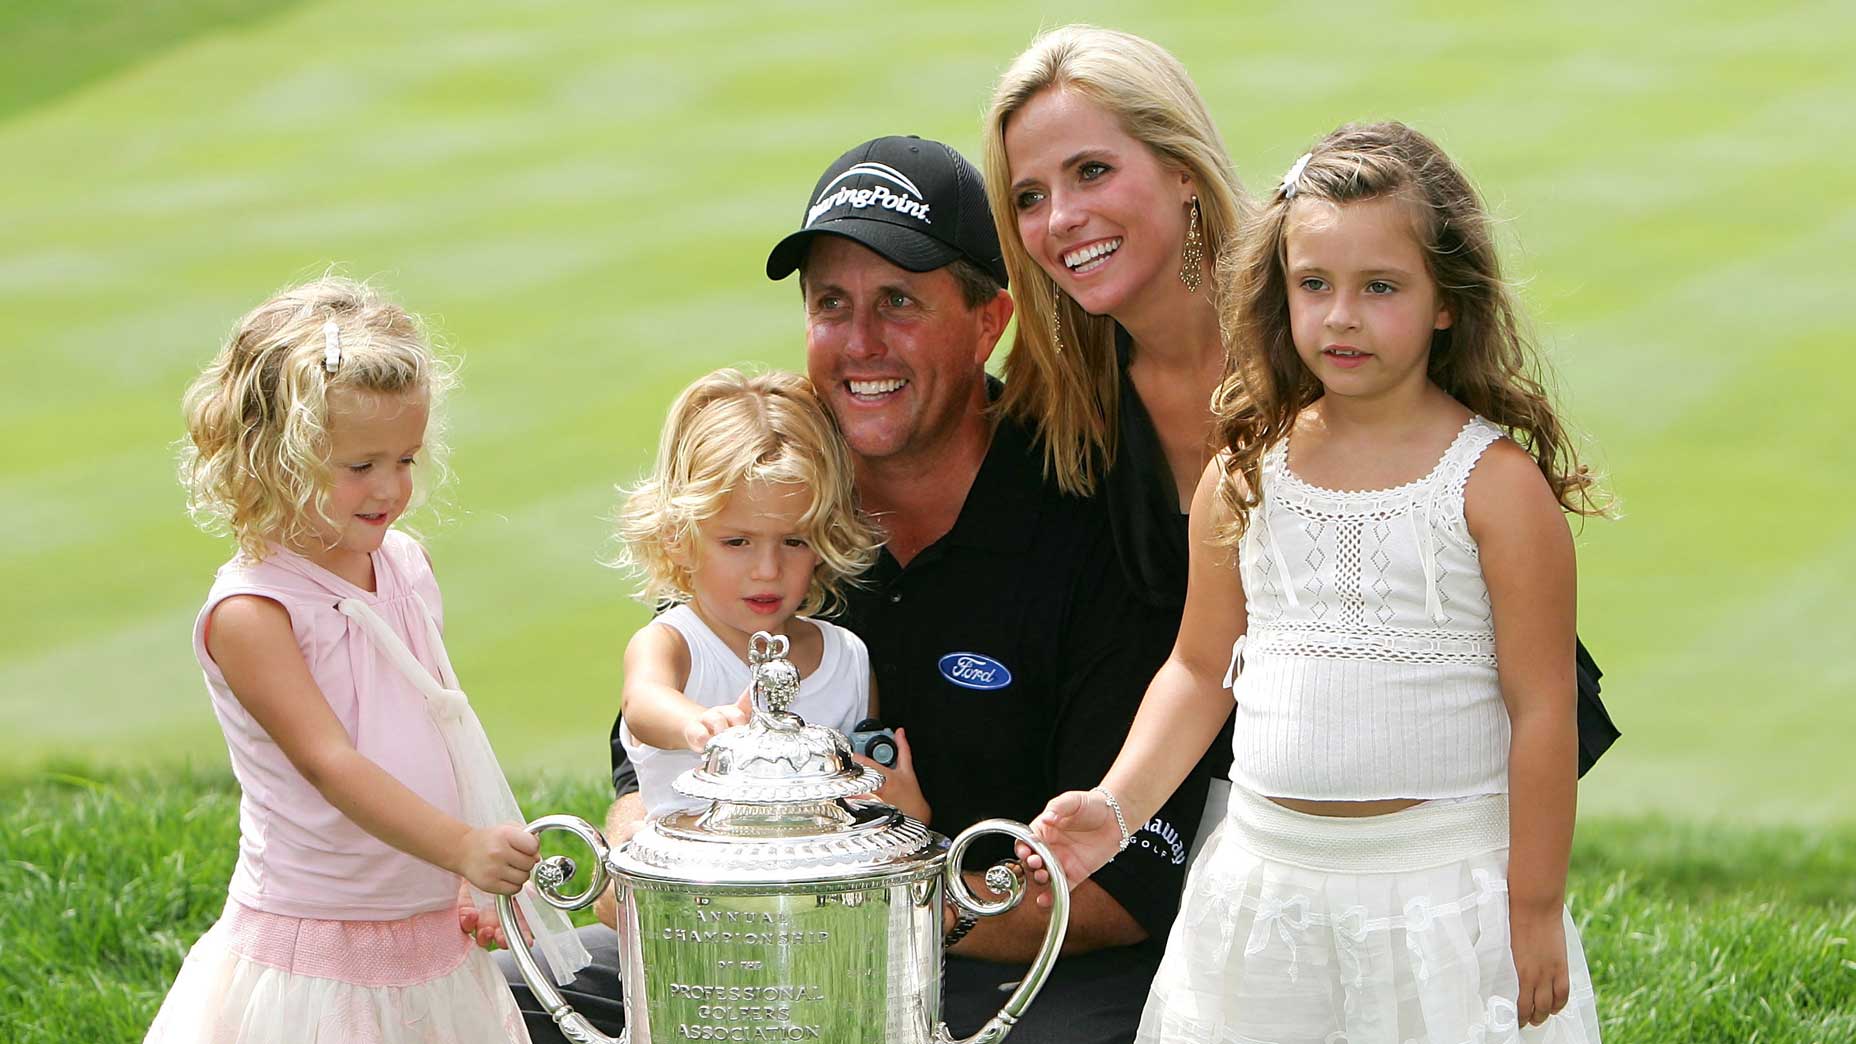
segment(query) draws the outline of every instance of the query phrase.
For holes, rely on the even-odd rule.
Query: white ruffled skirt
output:
[[[145,1039],[145,1044],[523,1044],[530,1041],[507,984],[489,956],[460,931],[454,910],[444,909],[391,921],[317,920],[255,911],[230,900],[220,919],[191,948]]]
[[[1599,1044],[1599,1026],[1589,973],[1571,916],[1564,918],[1572,993],[1566,1007],[1538,1027],[1518,1027],[1506,888],[1508,823],[1506,795],[1428,803],[1388,815],[1360,818],[1321,817],[1295,812],[1234,786],[1229,809],[1190,870],[1181,906],[1143,1016],[1139,1044]]]

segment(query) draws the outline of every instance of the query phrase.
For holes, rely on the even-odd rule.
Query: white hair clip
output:
[[[342,357],[340,330],[335,320],[325,321],[323,328],[324,342],[323,367],[326,373],[332,375],[338,370]]]
[[[1279,187],[1279,191],[1285,199],[1293,200],[1298,189],[1299,180],[1301,176],[1312,157],[1312,152],[1302,155],[1291,167],[1284,176]]]

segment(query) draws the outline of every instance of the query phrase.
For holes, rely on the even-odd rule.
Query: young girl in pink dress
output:
[[[1184,775],[1236,706],[1231,804],[1194,864],[1136,1040],[1174,1044],[1598,1043],[1599,1025],[1584,955],[1564,900],[1575,805],[1574,550],[1564,514],[1600,512],[1593,486],[1540,383],[1475,190],[1433,141],[1398,123],[1339,128],[1293,166],[1246,236],[1223,307],[1231,361],[1214,403],[1222,452],[1204,472],[1191,509],[1192,559],[1185,615],[1174,652],[1151,685],[1121,753],[1099,788],[1057,796],[1034,823],[1076,882],[1113,857]]]
[[[239,854],[222,918],[194,945],[147,1035],[149,1042],[527,1042],[527,1035],[503,978],[460,926],[461,899],[494,915],[488,893],[517,894],[538,852],[450,665],[441,636],[442,602],[424,549],[392,526],[413,502],[415,466],[442,457],[441,425],[429,422],[452,378],[413,317],[355,281],[327,278],[286,291],[251,312],[185,397],[189,431],[181,470],[196,518],[236,538],[238,553],[220,570],[194,628],[194,645],[241,789]],[[587,960],[558,911],[518,899],[557,976],[568,976]]]

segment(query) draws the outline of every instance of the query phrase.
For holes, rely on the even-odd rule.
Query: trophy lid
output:
[[[861,876],[906,868],[943,851],[946,841],[895,809],[877,802],[848,800],[881,787],[883,772],[856,764],[846,737],[833,728],[809,724],[788,710],[799,689],[799,674],[787,658],[788,638],[757,631],[750,645],[754,712],[750,720],[709,740],[700,766],[681,775],[673,785],[681,794],[710,800],[707,809],[666,813],[647,822],[617,856],[617,866],[631,873],[661,878],[732,882],[791,882]]]

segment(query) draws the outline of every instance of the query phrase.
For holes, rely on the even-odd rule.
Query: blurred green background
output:
[[[803,365],[798,290],[763,278],[765,251],[796,223],[818,171],[849,144],[886,132],[940,137],[973,156],[990,83],[1040,27],[1091,20],[1156,38],[1191,68],[1250,187],[1266,188],[1313,139],[1345,119],[1399,117],[1434,135],[1472,173],[1503,220],[1509,260],[1563,379],[1565,404],[1622,499],[1624,518],[1583,527],[1581,631],[1607,670],[1606,695],[1626,737],[1582,787],[1584,811],[1807,824],[1856,821],[1856,658],[1849,637],[1856,553],[1847,251],[1856,238],[1855,10],[1845,3],[1445,4],[629,4],[187,0],[183,3],[0,4],[0,528],[0,775],[26,776],[49,764],[223,766],[225,756],[188,643],[193,616],[228,546],[190,527],[173,467],[181,391],[242,313],[279,287],[334,267],[377,282],[427,318],[465,365],[453,412],[455,480],[442,513],[421,520],[445,590],[451,653],[510,770],[596,777],[603,771],[624,640],[645,618],[622,577],[603,567],[614,484],[638,477],[671,396],[717,364]]]

